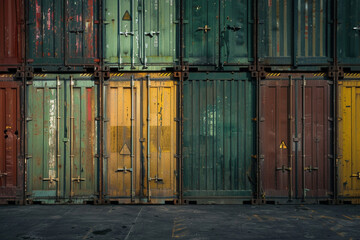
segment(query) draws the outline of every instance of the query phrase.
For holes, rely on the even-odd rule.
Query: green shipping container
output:
[[[252,52],[253,43],[252,39],[254,22],[253,19],[253,1],[247,0],[185,0],[184,5],[185,17],[184,24],[185,56],[184,60],[191,66],[197,66],[198,68],[221,69],[229,69],[241,65],[249,65],[253,60],[253,50]]]
[[[260,0],[258,9],[259,19],[259,27],[258,31],[259,39],[259,63],[267,65],[328,65],[332,60],[332,20],[332,1],[328,0]]]
[[[255,170],[256,160],[251,157],[255,154],[255,144],[256,122],[252,120],[256,115],[256,97],[255,86],[246,73],[239,73],[235,74],[227,73],[218,74],[192,73],[189,79],[184,82],[183,95],[183,116],[184,120],[183,131],[183,199],[189,203],[240,203],[251,200],[256,183]]]
[[[98,127],[96,122],[98,91],[90,77],[63,75],[59,77],[52,75],[40,75],[27,87],[26,92],[27,107],[26,112],[26,125],[27,187],[26,195],[28,202],[55,203],[62,203],[66,202],[79,203],[96,200],[98,196],[98,148],[97,131]]]
[[[178,51],[176,47],[177,42],[176,39],[179,20],[178,0],[141,0],[137,1],[133,0],[103,0],[105,25],[103,34],[104,36],[104,63],[111,68],[130,70],[163,70],[167,67],[173,67],[177,60]]]
[[[339,64],[343,65],[360,64],[360,0],[347,0],[345,5],[344,1],[338,1],[338,21],[337,34],[338,42],[338,58]]]

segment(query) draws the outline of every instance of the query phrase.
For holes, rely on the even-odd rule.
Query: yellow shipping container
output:
[[[113,74],[105,86],[105,107],[106,117],[105,128],[107,159],[105,163],[106,178],[105,182],[106,198],[112,202],[127,203],[163,203],[176,200],[178,196],[177,189],[177,123],[177,83],[172,78],[171,74],[157,73],[141,73],[137,74]]]
[[[346,80],[339,82],[338,91],[339,95],[338,108],[339,106],[338,131],[338,153],[339,157],[338,162],[338,189],[339,197],[345,201],[350,201],[354,203],[360,203],[359,199],[360,199],[360,80]]]

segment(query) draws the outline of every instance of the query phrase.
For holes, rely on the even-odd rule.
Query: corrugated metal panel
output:
[[[255,168],[255,161],[251,158],[255,153],[255,123],[252,119],[256,117],[255,96],[255,87],[247,74],[198,74],[192,73],[189,80],[184,82],[184,103],[183,155],[183,191],[184,199],[195,199],[200,203],[220,202],[228,203],[226,199],[235,202],[239,199],[251,199],[256,181],[254,174]]]
[[[56,76],[52,75],[42,80],[34,80],[32,84],[27,87],[27,155],[31,157],[27,163],[27,200],[32,201],[39,201],[44,203],[65,202],[80,203],[97,199],[98,176],[97,149],[97,124],[94,120],[97,116],[97,90],[93,81],[77,76],[71,83],[70,76],[66,75],[61,76],[56,81]]]
[[[5,203],[18,201],[22,202],[23,192],[23,163],[18,157],[20,154],[20,138],[21,128],[20,123],[21,119],[20,114],[20,84],[12,81],[0,81],[0,128],[4,137],[0,137],[0,203]]]
[[[132,74],[113,74],[106,89],[106,116],[109,120],[106,124],[106,132],[107,166],[106,195],[109,200],[124,203],[139,203],[144,202],[161,203],[177,199],[177,170],[176,149],[177,143],[176,132],[177,124],[175,120],[177,113],[177,91],[176,82],[166,73],[139,74],[133,75]]]
[[[177,28],[176,23],[178,14],[176,10],[178,1],[174,0],[166,1],[151,0],[141,1],[127,0],[123,1],[107,0],[102,0],[105,7],[105,12],[104,16],[106,21],[104,35],[105,42],[104,43],[105,64],[112,67],[136,70],[160,70],[165,66],[174,66],[178,52],[176,49],[176,32]]]
[[[196,0],[198,1],[186,0],[184,4],[186,22],[184,26],[185,50],[185,59],[189,64],[198,66],[205,65],[217,67],[221,68],[227,65],[245,65],[252,61],[252,50],[253,18],[252,14],[253,10],[253,1],[243,0],[221,0],[223,1],[215,0],[208,1],[206,0]]]
[[[8,68],[15,68],[22,65],[23,61],[23,44],[24,36],[23,38],[24,24],[24,4],[22,0],[0,0],[0,65],[0,71],[8,70]]]
[[[306,65],[317,64],[328,65],[328,62],[332,56],[331,47],[331,38],[331,0],[306,0],[302,1],[298,0],[294,1],[284,0],[261,0],[259,4],[259,59],[261,63],[275,65]]]
[[[260,104],[261,108],[260,117],[260,153],[262,157],[260,162],[261,174],[261,188],[263,197],[267,199],[276,198],[282,198],[286,200],[289,196],[293,199],[319,199],[331,197],[332,191],[331,157],[332,151],[330,143],[332,126],[330,94],[331,89],[327,80],[306,75],[303,81],[299,75],[286,79],[277,76],[261,82],[261,89]]]
[[[84,1],[80,0],[67,1],[61,0],[52,0],[46,1],[30,0],[28,8],[28,25],[27,52],[27,62],[30,66],[45,68],[53,68],[59,71],[59,66],[76,65],[96,65],[99,60],[99,36],[98,38],[99,19],[98,0],[88,0]]]
[[[345,5],[343,1],[338,1],[338,50],[338,54],[339,64],[349,65],[354,64],[360,64],[360,2],[359,0],[347,0]]]
[[[338,163],[339,172],[338,173],[339,177],[338,188],[339,197],[350,198],[360,198],[360,144],[360,82],[357,80],[347,80],[339,83],[339,113],[338,130],[339,134],[338,139],[338,147],[339,151],[337,155],[341,156]]]

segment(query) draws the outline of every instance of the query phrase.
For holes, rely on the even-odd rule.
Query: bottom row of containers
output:
[[[337,198],[357,204],[360,197],[360,136],[358,124],[360,120],[360,81],[349,77],[338,83],[338,99],[334,98],[334,84],[323,74],[268,74],[259,84],[246,73],[190,73],[189,79],[180,84],[171,73],[146,73],[141,74],[113,73],[101,89],[91,74],[56,75],[48,74],[37,75],[24,86],[18,81],[8,81],[8,75],[0,75],[0,127],[4,129],[4,137],[0,138],[0,202],[57,203],[77,203],[96,202],[101,198],[112,203],[174,203],[182,197],[185,203],[237,203],[250,202],[255,198],[273,202],[321,202]],[[337,121],[337,137],[333,138],[335,121]],[[99,137],[103,129],[103,147]],[[102,128],[100,121],[102,113],[104,121]],[[334,153],[334,147],[338,149],[337,158]],[[339,117],[335,119],[335,109]]]

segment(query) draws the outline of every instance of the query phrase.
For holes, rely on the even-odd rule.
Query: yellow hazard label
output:
[[[15,76],[12,74],[0,74],[0,77],[5,78],[9,78]]]
[[[126,11],[123,16],[122,20],[129,21],[131,21],[131,16],[128,11]]]
[[[44,74],[34,74],[34,77],[46,77],[48,75]]]
[[[278,77],[282,74],[280,73],[268,73],[267,76],[270,77]]]
[[[344,76],[346,78],[360,78],[360,73],[345,73]]]
[[[120,153],[122,155],[130,155],[131,153],[128,146],[126,145],[128,144],[124,144],[124,145],[121,150]]]
[[[124,75],[124,73],[110,73],[110,76],[113,77],[120,77]]]
[[[160,73],[159,76],[164,77],[172,76],[171,75],[171,73]]]
[[[325,73],[314,73],[313,76],[316,77],[325,76]]]
[[[6,129],[11,129],[13,127],[9,126],[6,126]]]
[[[94,75],[90,73],[89,73],[84,73],[79,75],[82,77],[90,77]]]
[[[284,141],[281,141],[280,148],[281,149],[287,149],[287,147]]]

